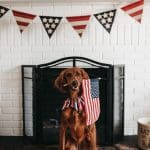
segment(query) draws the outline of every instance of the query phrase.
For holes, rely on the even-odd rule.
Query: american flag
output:
[[[85,104],[86,120],[86,125],[89,125],[94,123],[98,120],[100,112],[100,107],[99,92],[99,80],[97,79],[91,79],[85,80],[85,78],[82,82],[83,94],[83,96],[82,94]]]
[[[132,3],[121,8],[122,10],[126,12],[129,16],[133,17],[134,19],[140,23],[141,23],[142,14],[143,12],[144,0],[139,0],[139,1]]]

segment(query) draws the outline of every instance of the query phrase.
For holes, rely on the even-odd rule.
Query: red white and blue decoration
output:
[[[99,22],[106,30],[106,31],[110,33],[114,20],[116,13],[116,9],[112,10],[111,10],[96,14],[94,14],[94,15]]]
[[[9,10],[8,8],[1,6],[0,7],[0,18],[4,16]]]
[[[83,92],[82,96],[85,104],[86,122],[86,125],[89,125],[94,123],[98,120],[100,113],[100,107],[99,90],[99,80],[97,79],[84,79],[82,82],[82,88]]]
[[[121,8],[121,9],[127,13],[127,14],[133,18],[138,22],[141,23],[142,15],[143,14],[144,0],[139,0],[139,1],[132,3]]]
[[[85,15],[87,16],[78,16],[66,17],[66,18],[73,28],[78,34],[81,38],[82,36],[82,35],[85,30],[91,16],[89,15]]]
[[[76,111],[81,112],[83,110],[84,110],[85,103],[82,97],[80,97],[77,99],[78,100],[74,102],[72,101],[68,98],[66,99],[62,108],[62,110],[66,109],[67,108],[74,108]]]
[[[26,28],[26,27],[30,26],[29,25],[33,20],[36,16],[36,15],[31,14],[27,13],[14,10],[12,10],[14,16],[19,27],[21,34]]]
[[[50,39],[51,37],[57,28],[61,21],[62,17],[58,17],[48,16],[40,16],[40,18],[45,29]]]
[[[83,33],[87,27],[88,22],[89,23],[91,16],[94,16],[98,21],[104,28],[108,33],[111,33],[112,28],[116,15],[117,9],[107,10],[109,11],[100,12],[95,14],[70,16],[64,16],[66,17],[60,16],[56,16],[58,17],[52,16],[40,16],[39,14],[39,17],[50,39],[54,33],[59,25],[62,19],[62,18],[66,18],[68,22],[69,23],[70,23],[72,27],[77,33],[81,38],[83,34]],[[122,10],[138,22],[141,23],[143,12],[144,4],[144,0],[136,0],[136,1],[121,7],[121,11]],[[20,11],[12,10],[11,10],[16,20],[16,22],[19,27],[21,33],[28,27],[35,18],[37,15],[32,14]],[[0,18],[2,18],[10,9],[3,6],[0,6]]]

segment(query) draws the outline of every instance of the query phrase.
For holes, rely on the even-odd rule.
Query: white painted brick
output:
[[[123,24],[118,24],[117,27],[118,27],[117,30],[118,33],[117,42],[118,45],[123,45],[125,42],[125,25]]]
[[[0,120],[3,121],[8,121],[12,120],[12,114],[0,114]]]
[[[145,37],[146,37],[145,33],[146,35],[145,29],[145,25],[140,25],[139,32],[139,45],[145,45],[146,41]]]
[[[13,114],[12,116],[12,120],[15,121],[22,121],[23,120],[23,116],[20,114]]]
[[[125,45],[131,45],[132,39],[132,28],[131,24],[129,24],[125,26]]]
[[[116,47],[117,42],[117,38],[118,34],[117,29],[117,25],[114,23],[111,30],[110,37],[110,43],[111,45],[115,45]]]
[[[13,133],[12,134],[16,136],[23,136],[23,128],[22,127],[20,128],[15,128],[11,129],[14,131],[12,131]]]
[[[131,37],[132,35],[131,41],[132,45],[133,45],[137,46],[139,43],[139,26],[136,25],[138,24],[131,24],[131,29],[132,27],[131,34],[132,34]],[[134,38],[133,39],[133,37],[134,37]]]
[[[9,107],[11,108],[9,108],[5,107],[7,108],[2,108],[2,113],[7,114],[17,114],[22,113],[22,108],[16,108],[18,107],[14,108]]]
[[[18,128],[21,128],[22,126],[22,121],[1,121],[2,127],[3,128],[16,128],[14,127]]]
[[[0,128],[0,135],[3,136],[9,136],[13,135],[13,131],[12,128]]]

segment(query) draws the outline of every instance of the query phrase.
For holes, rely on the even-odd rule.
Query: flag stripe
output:
[[[125,11],[129,10],[144,4],[144,0],[141,0],[134,3],[132,3],[128,5],[121,8],[122,9]]]
[[[33,19],[34,19],[36,15],[26,13],[13,10],[14,17],[15,16],[24,18]]]
[[[90,16],[91,15],[86,15],[88,16],[79,16],[67,17],[67,20],[70,22],[78,21],[85,20],[89,20]]]
[[[72,26],[82,25],[86,25],[88,22],[88,20],[84,20],[86,21],[82,20],[80,21],[70,22]]]
[[[31,22],[32,20],[33,19],[19,17],[17,16],[15,16],[16,20],[20,21],[21,22]]]
[[[88,91],[88,80],[87,82],[85,81],[84,85],[85,83],[85,93],[84,97],[85,95],[84,99],[86,99],[85,103],[87,107],[86,106],[87,109],[87,113],[88,111],[90,115],[91,113],[90,104],[87,102],[89,102]],[[88,114],[87,116],[87,123],[89,124],[90,119]]]
[[[139,16],[134,16],[134,19],[138,21],[140,20],[141,22],[141,15],[137,15]]]
[[[77,25],[79,26],[74,26],[72,27],[76,30],[81,29],[85,29],[86,27],[86,25]]]
[[[18,25],[24,26],[28,26],[29,24],[30,23],[24,22],[16,21]]]
[[[143,12],[143,10],[138,10],[140,11],[137,11],[131,14],[128,14],[132,17],[137,16],[142,14]]]
[[[125,12],[128,14],[130,14],[139,10],[143,9],[143,5],[140,5],[140,6],[130,9]]]

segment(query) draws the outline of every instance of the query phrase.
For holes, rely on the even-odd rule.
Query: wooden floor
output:
[[[58,146],[46,145],[41,145],[33,144],[29,142],[24,140],[23,138],[13,137],[0,137],[0,150],[58,150]],[[122,140],[124,141],[122,141],[118,144],[116,144],[112,146],[98,147],[97,150],[138,150],[136,142],[137,142],[137,141],[136,137],[127,137]]]
[[[1,145],[0,148],[0,150],[60,150],[56,147],[47,146],[43,146],[41,145],[42,146],[37,145],[39,146],[33,145],[15,145],[17,146],[13,145]],[[121,148],[120,148],[113,146],[108,146],[106,147],[97,147],[97,150],[138,150],[138,148],[134,147],[130,147],[124,146]]]

